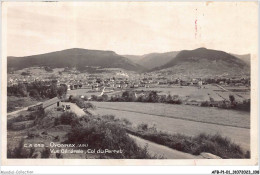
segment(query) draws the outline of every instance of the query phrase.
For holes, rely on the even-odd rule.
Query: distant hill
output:
[[[250,74],[250,66],[243,61],[232,55],[222,51],[206,49],[207,48],[200,48],[193,50],[184,50],[180,52],[173,58],[167,63],[161,66],[155,68],[150,71],[156,71],[167,72],[174,75],[181,75],[193,77],[203,77],[207,76],[226,75],[235,75]]]
[[[234,54],[230,54],[240,59],[249,65],[250,65],[250,64],[251,60],[250,62],[251,58],[251,55],[249,54],[240,55]]]
[[[177,51],[172,51],[174,52],[158,53],[154,53],[146,54],[141,56],[131,55],[125,55],[125,57],[129,58],[129,59],[138,64],[148,69],[149,70],[154,68],[157,67],[161,66],[165,64],[175,57],[179,52]]]
[[[136,55],[122,55],[122,56],[127,58],[133,62],[138,64],[138,63],[142,58],[142,56]]]
[[[7,64],[9,70],[17,70],[29,67],[38,66],[47,66],[53,68],[75,67],[79,70],[82,71],[86,70],[90,66],[104,68],[121,68],[126,70],[135,71],[143,71],[144,69],[143,67],[129,60],[129,59],[119,55],[112,51],[90,50],[84,49],[74,48],[60,51],[37,55],[22,57],[8,57]]]
[[[234,75],[250,75],[250,55],[240,55],[230,54],[222,51],[200,48],[193,50],[188,50],[160,53],[152,53],[140,56],[130,55],[119,55],[112,51],[91,50],[75,48],[60,51],[37,55],[22,57],[8,57],[7,63],[8,65],[8,71],[13,70],[18,70],[30,67],[42,67],[44,66],[52,68],[63,68],[67,67],[72,68],[76,68],[82,72],[87,71],[97,72],[96,68],[118,68],[131,71],[142,72],[146,71],[151,72],[167,72],[168,75],[180,76],[199,77],[223,75],[233,76]],[[99,72],[103,70],[98,71]]]

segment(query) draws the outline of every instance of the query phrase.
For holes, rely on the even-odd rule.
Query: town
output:
[[[248,76],[242,77],[229,77],[221,76],[223,77],[203,78],[198,77],[196,78],[187,78],[189,77],[176,78],[175,76],[171,76],[158,73],[149,73],[139,74],[132,72],[125,73],[121,71],[114,73],[101,73],[97,74],[81,73],[78,71],[72,71],[68,72],[63,71],[59,71],[58,74],[48,74],[38,76],[30,73],[30,71],[20,73],[16,74],[12,73],[8,74],[8,87],[21,83],[26,84],[36,81],[42,81],[47,83],[45,84],[55,83],[60,86],[66,85],[69,90],[84,88],[90,88],[93,90],[99,90],[103,88],[103,87],[115,89],[122,89],[143,87],[150,88],[148,87],[169,86],[173,85],[186,86],[195,86],[202,87],[202,85],[211,84],[217,84],[227,86],[233,86],[237,87],[241,86],[250,87],[250,79]]]

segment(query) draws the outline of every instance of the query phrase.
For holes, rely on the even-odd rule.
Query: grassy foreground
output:
[[[8,158],[62,158],[67,155],[49,153],[51,152],[47,148],[34,150],[33,148],[27,149],[22,146],[24,143],[31,142],[38,140],[38,142],[54,142],[74,144],[88,144],[88,148],[81,148],[84,149],[99,149],[122,150],[124,151],[119,154],[115,153],[101,154],[94,154],[90,156],[83,154],[83,158],[109,159],[155,159],[159,157],[155,156],[150,156],[148,152],[147,147],[141,148],[136,144],[134,140],[130,138],[128,134],[131,134],[142,138],[177,150],[195,155],[199,155],[203,152],[211,153],[225,159],[236,158],[250,158],[250,151],[244,152],[239,145],[235,144],[231,140],[220,135],[208,135],[203,133],[195,137],[191,137],[179,134],[170,134],[159,131],[157,131],[156,126],[150,127],[146,124],[141,124],[136,127],[133,126],[131,122],[126,119],[119,119],[112,115],[94,116],[90,114],[80,117],[71,112],[62,112],[57,116],[57,111],[53,113],[49,112],[30,113],[32,115],[24,116],[20,116],[15,119],[9,121],[8,126],[8,130],[20,130],[27,131],[27,138],[15,144],[19,146],[12,149],[8,146]],[[59,133],[62,131],[58,128],[64,128],[64,135],[58,135],[58,133],[51,131],[57,129]],[[31,125],[23,125],[24,127],[17,126],[17,124],[23,124],[31,120]]]
[[[189,153],[195,155],[200,155],[200,153],[205,152],[211,153],[220,157],[224,159],[237,158],[241,159],[242,158],[250,158],[250,152],[248,151],[244,152],[239,145],[233,143],[230,139],[226,137],[222,137],[222,136],[218,134],[214,135],[208,135],[204,133],[199,134],[199,135],[194,137],[190,137],[185,135],[177,134],[170,134],[159,131],[158,132],[154,126],[149,128],[147,124],[141,124],[136,128],[130,128],[126,131],[134,135],[153,142],[184,152]]]
[[[27,131],[27,137],[16,143],[14,148],[8,147],[8,152],[7,154],[8,158],[72,158],[71,156],[80,156],[70,154],[51,153],[49,148],[26,148],[22,145],[30,143],[36,144],[44,142],[47,146],[51,142],[55,142],[63,144],[87,144],[89,147],[79,148],[87,151],[88,149],[105,150],[105,149],[112,150],[122,150],[121,153],[114,152],[110,153],[94,154],[87,154],[83,153],[79,155],[83,158],[100,159],[157,159],[157,157],[149,155],[147,147],[143,148],[139,147],[132,138],[130,138],[126,131],[124,126],[128,123],[123,120],[109,120],[106,116],[98,118],[90,115],[79,117],[75,114],[71,112],[66,112],[56,117],[51,113],[46,113],[41,115],[35,113],[36,117],[23,117],[19,116],[17,120],[10,121],[9,125],[12,125],[17,122],[20,122],[20,119],[32,121],[33,126],[28,126],[29,128],[24,127],[18,128],[22,131]],[[51,132],[57,128],[64,128],[64,126],[68,126],[64,135],[57,135],[57,132]],[[11,132],[13,127],[9,127]],[[58,129],[59,133],[62,130]]]
[[[17,108],[20,108],[32,105],[37,103],[40,102],[32,98],[28,97],[20,97],[12,96],[8,96],[7,99],[7,112],[11,112],[17,110]]]

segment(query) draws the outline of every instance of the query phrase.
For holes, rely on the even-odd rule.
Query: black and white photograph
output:
[[[175,161],[182,161],[186,164],[192,165],[196,164],[205,165],[213,161],[212,165],[226,164],[252,165],[258,163],[258,125],[257,118],[258,42],[258,4],[254,2],[3,2],[2,7],[3,11],[2,66],[2,122],[3,130],[2,159],[4,163],[21,165],[26,164],[33,165],[40,161],[70,164],[69,162],[75,160],[82,163],[93,160],[101,162],[108,159],[120,163],[120,158],[136,165],[150,165],[146,160],[153,160],[152,164],[174,164]]]

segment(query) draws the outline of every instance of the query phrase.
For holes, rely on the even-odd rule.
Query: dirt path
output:
[[[28,108],[29,107],[31,107],[29,106],[28,107],[26,107],[23,108],[12,112],[7,113],[8,116],[14,115],[20,112],[25,111],[28,109]],[[32,104],[32,106],[33,106],[33,105]]]
[[[23,111],[25,111],[29,109],[27,108],[37,105],[35,104],[25,107],[22,108],[18,110],[7,113],[8,119],[14,118],[13,117],[13,115],[15,115]],[[37,102],[37,104],[38,104],[38,103]]]
[[[76,104],[68,102],[62,102],[61,105],[70,105],[70,110],[69,111],[73,112],[79,116],[82,116],[87,114],[82,110],[84,109],[79,108]]]
[[[148,153],[153,156],[155,156],[154,155],[158,157],[163,156],[164,159],[197,159],[202,157],[198,156],[197,156],[182,152],[169,148],[165,146],[160,145],[147,140],[143,139],[139,137],[135,136],[129,134],[129,136],[135,140],[138,146],[142,147],[143,149],[147,144],[148,148]]]

